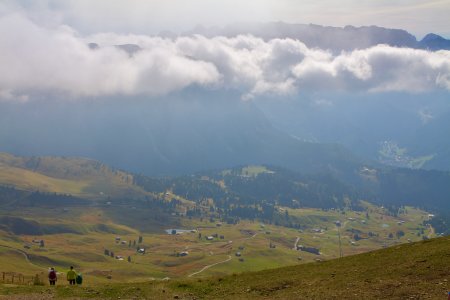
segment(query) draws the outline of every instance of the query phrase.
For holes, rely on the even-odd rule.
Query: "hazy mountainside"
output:
[[[448,157],[450,147],[448,143],[450,112],[450,103],[446,92],[439,93],[409,94],[400,93],[367,94],[369,95],[341,93],[320,93],[279,101],[265,100],[257,102],[258,107],[266,114],[274,126],[302,140],[319,142],[338,143],[344,145],[360,156],[400,167],[429,168],[444,170],[450,170],[450,164]]]
[[[284,206],[293,208],[304,207],[325,208],[351,208],[358,211],[361,199],[387,207],[395,214],[401,206],[411,205],[435,212],[446,211],[450,210],[450,203],[447,198],[450,193],[450,173],[439,171],[414,170],[403,168],[373,168],[363,167],[355,173],[352,181],[346,181],[341,177],[328,174],[306,175],[278,167],[266,166],[247,166],[218,171],[202,172],[194,175],[171,178],[154,178],[138,175],[134,176],[135,184],[146,190],[162,193],[169,190],[174,194],[184,197],[200,205],[208,199],[212,200],[215,207],[231,217],[258,218],[268,217],[272,221],[275,206]],[[195,214],[195,210],[190,213]]]
[[[108,99],[108,105],[101,100],[72,102],[65,103],[54,101],[20,104],[0,103],[0,150],[21,155],[54,155],[91,157],[115,167],[138,173],[153,175],[189,173],[208,169],[225,168],[230,166],[261,163],[278,165],[304,172],[315,172],[332,170],[337,173],[351,174],[361,161],[343,147],[335,144],[320,144],[300,141],[274,128],[264,115],[253,103],[240,100],[236,95],[218,95],[214,93],[208,96],[191,95],[181,98],[154,100],[131,98],[133,105],[122,99],[118,101]]]
[[[242,23],[226,26],[221,28],[217,27],[205,27],[199,26],[191,31],[184,33],[185,35],[200,34],[208,37],[221,36],[232,37],[244,34],[250,34],[267,40],[279,38],[288,38],[297,39],[305,43],[308,47],[326,49],[338,52],[344,50],[362,49],[381,44],[386,44],[391,46],[400,47],[420,48],[433,50],[450,49],[450,41],[434,34],[429,34],[420,41],[417,41],[416,37],[404,30],[398,29],[392,29],[374,26],[353,27],[355,26],[335,27],[325,26],[310,24],[291,24],[280,22],[275,23]]]
[[[423,166],[432,169],[450,170],[450,140],[444,137],[450,136],[450,109],[442,109],[441,113],[432,118],[431,120],[416,130],[415,136],[410,138],[405,144],[411,151],[413,155],[422,155],[426,153],[433,155],[433,158]]]

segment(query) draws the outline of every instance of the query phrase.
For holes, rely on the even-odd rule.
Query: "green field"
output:
[[[366,203],[367,212],[308,209],[288,209],[289,215],[300,217],[304,222],[304,229],[300,230],[250,221],[242,221],[236,224],[226,224],[193,218],[179,217],[179,228],[194,230],[180,234],[167,234],[164,230],[172,227],[153,228],[153,232],[143,232],[120,223],[113,217],[126,209],[115,205],[103,206],[56,208],[25,208],[18,211],[9,211],[7,215],[33,220],[43,227],[61,233],[38,235],[14,235],[4,232],[0,235],[0,248],[3,252],[0,262],[0,272],[15,272],[30,276],[43,272],[52,266],[63,272],[72,264],[84,275],[87,283],[108,282],[133,282],[154,279],[192,277],[201,278],[213,275],[222,275],[250,271],[255,271],[336,258],[340,257],[338,228],[334,222],[340,219],[341,250],[344,256],[365,252],[389,246],[421,240],[424,236],[433,237],[432,228],[425,227],[421,224],[429,217],[426,212],[409,207],[397,217],[390,216],[384,209]],[[319,249],[320,255],[294,249],[296,242],[298,246],[313,247]],[[119,260],[103,254],[106,249],[125,259]],[[142,210],[130,208],[125,215],[133,219],[133,212]],[[145,254],[136,253],[137,246],[147,249]],[[38,243],[32,243],[34,239],[44,240],[44,247],[40,247]],[[189,252],[187,256],[178,256],[183,251]],[[143,236],[143,243],[138,243],[138,236]],[[28,264],[21,252],[28,254]],[[215,236],[212,240],[207,240],[206,236]],[[132,262],[126,262],[129,255]],[[69,233],[65,233],[64,229],[69,229]],[[282,212],[287,208],[279,208]],[[359,238],[355,240],[355,233]],[[241,255],[235,256],[238,251]],[[396,233],[403,232],[401,236]]]
[[[450,262],[450,238],[445,237],[425,241],[401,245],[362,254],[321,262],[317,262],[256,272],[250,272],[198,279],[199,278],[167,280],[150,280],[143,282],[111,283],[93,284],[89,282],[82,286],[70,287],[60,283],[56,287],[9,284],[0,285],[0,293],[3,299],[43,299],[64,298],[89,299],[93,298],[108,299],[251,299],[446,299],[449,290],[450,272],[448,266]]]

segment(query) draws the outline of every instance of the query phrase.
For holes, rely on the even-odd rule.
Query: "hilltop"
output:
[[[450,237],[444,237],[415,243],[411,243],[371,252],[323,262],[318,262],[269,270],[196,280],[157,281],[139,283],[119,284],[89,285],[73,289],[66,286],[58,286],[55,290],[47,287],[5,286],[0,287],[0,294],[11,295],[4,299],[16,299],[24,296],[31,297],[31,294],[39,294],[40,300],[53,297],[108,298],[197,299],[221,299],[226,295],[228,299],[368,299],[444,299],[449,288],[450,272],[450,256],[448,250],[450,246]]]
[[[63,194],[69,194],[75,196],[92,199],[123,196],[132,197],[144,196],[149,194],[138,187],[133,185],[133,176],[126,172],[112,168],[100,162],[91,159],[72,157],[41,156],[23,157],[5,153],[0,153],[0,185],[7,186],[13,186],[21,190]]]

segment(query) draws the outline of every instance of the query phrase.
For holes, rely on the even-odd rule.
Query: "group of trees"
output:
[[[359,209],[358,203],[361,196],[357,190],[345,184],[333,176],[327,175],[303,175],[279,168],[271,168],[271,172],[263,172],[253,175],[244,174],[243,168],[237,168],[222,172],[208,172],[195,175],[172,178],[151,178],[141,175],[135,176],[134,183],[151,192],[163,192],[170,190],[175,194],[196,202],[197,206],[187,210],[187,217],[193,217],[212,216],[228,223],[236,223],[241,219],[262,220],[266,222],[293,227],[302,227],[295,219],[279,213],[277,207],[282,206],[294,208],[303,207],[313,207],[325,209],[349,207],[353,209]],[[204,206],[209,206],[209,211],[205,210]]]

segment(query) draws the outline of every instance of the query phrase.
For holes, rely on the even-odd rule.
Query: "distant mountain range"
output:
[[[190,174],[201,170],[218,169],[249,164],[265,164],[276,165],[304,173],[329,172],[350,179],[359,168],[369,161],[371,165],[377,165],[377,159],[398,166],[450,170],[448,128],[450,108],[447,91],[417,94],[397,93],[328,93],[302,94],[290,97],[283,97],[283,101],[258,99],[252,102],[242,101],[240,91],[199,90],[193,87],[166,97],[149,99],[144,96],[115,96],[77,101],[63,101],[54,96],[38,95],[42,100],[34,100],[27,103],[0,102],[0,151],[29,156],[52,155],[91,157],[115,167],[149,175]],[[404,30],[380,28],[375,26],[365,27],[347,26],[343,28],[279,23],[240,24],[219,28],[199,28],[183,34],[202,34],[206,36],[250,34],[266,39],[287,37],[299,39],[309,46],[337,51],[368,47],[381,43],[402,47],[425,48],[432,50],[449,49],[449,40],[429,33],[421,42]],[[116,45],[131,55],[141,49],[136,44]],[[385,143],[398,146],[399,152],[382,151]],[[90,43],[91,49],[99,46],[94,43]]]
[[[425,36],[422,40],[418,41],[415,36],[405,30],[397,29],[392,29],[375,26],[367,26],[357,27],[353,26],[337,27],[325,26],[310,24],[291,24],[280,22],[273,23],[241,23],[230,25],[223,27],[209,27],[199,26],[192,30],[181,34],[186,35],[199,34],[207,37],[222,36],[231,37],[243,34],[248,34],[268,40],[278,38],[290,38],[299,40],[309,47],[315,48],[328,49],[334,51],[350,50],[367,48],[379,44],[386,44],[390,46],[416,48],[433,50],[450,50],[450,40],[444,38],[438,35],[431,33]],[[169,34],[165,33],[166,36],[174,36]]]

